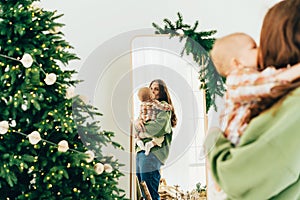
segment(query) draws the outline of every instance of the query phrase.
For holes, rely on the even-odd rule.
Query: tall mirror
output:
[[[198,187],[202,187],[207,184],[205,157],[202,146],[205,135],[206,123],[204,92],[199,89],[200,83],[198,78],[199,74],[199,67],[193,60],[192,56],[181,55],[185,42],[180,42],[178,38],[171,38],[167,35],[145,35],[135,37],[132,41],[132,50],[131,54],[132,64],[132,86],[133,90],[132,101],[133,106],[132,115],[133,120],[138,119],[140,102],[137,96],[138,89],[142,87],[148,87],[151,81],[155,79],[162,79],[168,87],[178,120],[177,126],[173,130],[173,137],[171,145],[169,157],[161,169],[161,179],[163,179],[165,185],[171,186],[176,188],[184,193],[190,192]],[[136,194],[138,191],[135,179],[135,163],[134,142],[131,140],[132,150],[132,182],[133,199],[137,199]]]

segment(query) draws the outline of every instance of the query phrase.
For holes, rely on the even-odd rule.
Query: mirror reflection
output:
[[[132,40],[132,64],[133,106],[133,116],[134,126],[132,130],[132,136],[135,136],[135,140],[132,144],[138,146],[138,150],[143,150],[143,156],[141,157],[133,152],[133,179],[135,179],[135,174],[138,172],[139,181],[133,181],[135,193],[139,193],[139,188],[144,186],[135,183],[142,181],[141,175],[145,176],[141,170],[140,162],[147,162],[152,159],[157,159],[161,162],[153,161],[149,164],[142,164],[142,166],[149,166],[154,163],[159,163],[154,168],[159,171],[159,176],[151,175],[153,177],[159,178],[160,184],[158,191],[160,196],[171,196],[185,194],[206,185],[206,180],[205,157],[203,151],[202,145],[205,135],[205,104],[203,92],[199,90],[200,83],[198,79],[199,66],[193,60],[191,56],[180,56],[184,42],[180,42],[176,37],[171,39],[165,35],[156,36],[150,35],[148,36],[138,36]],[[150,137],[144,143],[137,140],[139,133],[143,132],[141,124],[149,123],[153,125],[152,127],[147,125],[144,127],[150,132],[156,131],[159,135],[159,126],[163,127],[165,132],[168,132],[167,122],[163,123],[161,118],[161,113],[176,113],[177,124],[171,128],[172,131],[171,136],[162,134],[163,138],[151,138],[146,130],[146,134],[140,138]],[[164,100],[156,103],[148,104],[141,102],[141,93],[140,88],[149,88],[153,95],[151,99],[158,100]],[[155,96],[156,92],[161,91],[163,87],[159,88],[160,83],[158,79],[164,83],[171,102],[166,98],[159,96]],[[144,173],[156,171],[148,169]],[[170,144],[168,153],[166,144]],[[154,189],[150,184],[150,190]],[[142,118],[146,119],[138,122]],[[172,114],[168,116],[172,118]],[[153,117],[149,119],[149,115]],[[161,124],[157,123],[160,120]]]

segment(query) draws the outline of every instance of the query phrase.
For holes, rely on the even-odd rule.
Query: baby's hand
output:
[[[172,104],[171,106],[170,104],[167,108],[167,111],[169,111],[173,110]]]
[[[144,120],[138,119],[134,122],[135,129],[139,132],[145,132],[146,131],[145,128],[143,121]]]

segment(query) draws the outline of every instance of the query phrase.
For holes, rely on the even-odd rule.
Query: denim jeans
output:
[[[144,151],[141,151],[137,153],[136,160],[136,174],[138,178],[139,182],[144,181],[145,181],[149,191],[153,200],[160,200],[159,193],[158,195],[158,190],[161,174],[160,176],[160,171],[159,171],[162,164],[161,163],[154,154],[150,152],[149,155],[146,156]],[[145,198],[144,192],[143,194],[144,198]]]

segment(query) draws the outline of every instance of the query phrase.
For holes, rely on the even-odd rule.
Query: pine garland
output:
[[[177,12],[178,20],[173,23],[168,19],[164,19],[163,21],[165,24],[163,28],[162,28],[155,23],[152,24],[156,30],[155,33],[158,34],[169,34],[170,38],[175,37],[179,37],[181,42],[183,39],[187,39],[185,45],[181,53],[181,57],[185,52],[187,55],[192,54],[195,62],[199,64],[199,80],[201,83],[199,89],[204,89],[206,96],[206,113],[212,105],[216,111],[217,107],[215,103],[216,95],[222,96],[225,90],[224,85],[224,78],[221,77],[216,70],[209,56],[209,51],[211,50],[215,40],[216,39],[211,36],[216,33],[216,30],[207,31],[203,31],[197,32],[196,30],[198,26],[198,22],[197,20],[193,26],[183,23],[183,18],[181,14]],[[181,31],[184,34],[180,34]]]

